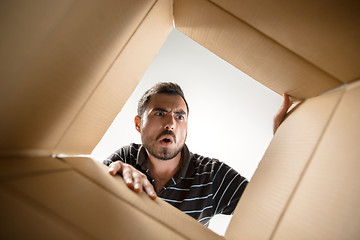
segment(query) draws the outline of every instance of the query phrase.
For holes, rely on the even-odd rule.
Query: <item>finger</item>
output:
[[[285,115],[292,104],[292,101],[290,101],[289,95],[285,93],[284,95],[283,93],[283,101],[282,105],[280,109],[280,113],[283,117]]]
[[[117,172],[121,171],[122,165],[123,164],[119,161],[118,161],[111,163],[109,167],[109,173],[114,176],[114,174],[115,176]]]
[[[142,190],[142,184],[141,180],[142,178],[141,174],[137,171],[133,171],[132,174],[134,184],[133,186],[133,190],[138,193],[140,193]]]
[[[273,133],[274,135],[280,125],[284,119],[288,110],[291,106],[292,105],[292,101],[290,99],[288,94],[283,94],[283,102],[279,110],[275,116],[273,122]]]
[[[285,93],[284,95],[283,93],[284,103],[285,104],[287,109],[291,108],[289,107],[294,103],[290,100],[290,96],[289,95]]]
[[[143,183],[143,186],[144,190],[151,199],[155,200],[157,196],[155,191],[153,187],[148,180],[149,179],[145,179]]]
[[[129,165],[125,164],[123,164],[122,171],[122,175],[124,180],[126,184],[129,188],[133,188],[134,181],[133,183],[132,169]]]

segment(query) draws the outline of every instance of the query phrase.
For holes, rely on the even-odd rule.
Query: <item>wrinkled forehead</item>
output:
[[[181,96],[177,95],[172,95],[166,94],[160,93],[162,94],[157,94],[151,97],[148,103],[145,111],[148,112],[154,109],[163,109],[167,111],[172,111],[176,112],[181,111],[185,113],[187,116],[188,112],[187,107],[185,102],[183,98]]]

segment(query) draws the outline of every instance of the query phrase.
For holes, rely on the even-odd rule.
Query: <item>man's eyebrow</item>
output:
[[[187,113],[183,110],[178,110],[173,113],[181,115],[186,115]]]
[[[167,112],[169,112],[165,109],[161,108],[157,107],[158,108],[154,108],[153,111]]]
[[[159,112],[163,112],[167,113],[169,111],[163,108],[157,107],[152,110],[153,111]],[[173,113],[180,115],[187,115],[187,113],[183,110],[177,110]]]

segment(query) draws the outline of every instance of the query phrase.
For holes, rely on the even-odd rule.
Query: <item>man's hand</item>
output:
[[[274,135],[276,131],[284,119],[288,110],[292,104],[292,101],[290,101],[289,95],[285,94],[283,94],[283,102],[279,110],[275,116],[274,115],[273,126],[273,133]]]
[[[122,176],[127,186],[131,189],[138,193],[141,193],[143,189],[148,195],[151,199],[156,199],[157,196],[152,185],[151,184],[148,180],[145,174],[142,173],[130,165],[124,163],[120,161],[116,161],[116,162],[111,163],[109,167],[109,173],[114,176],[118,173]]]

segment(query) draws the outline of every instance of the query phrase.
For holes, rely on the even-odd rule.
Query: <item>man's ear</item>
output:
[[[135,117],[134,121],[136,130],[140,133],[141,133],[140,122],[141,124],[141,119],[138,115],[136,116]]]

